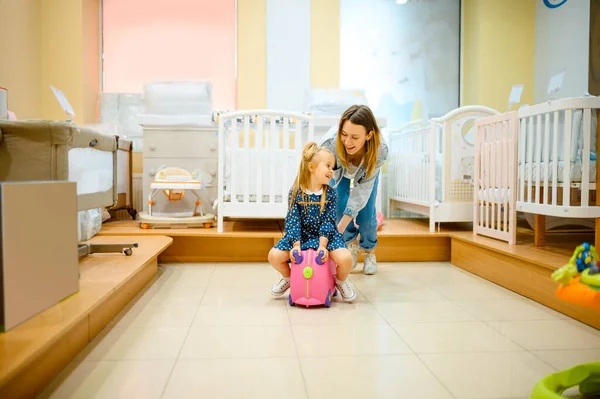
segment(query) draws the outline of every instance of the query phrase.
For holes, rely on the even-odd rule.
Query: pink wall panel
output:
[[[213,107],[234,109],[236,101],[235,42],[235,0],[104,0],[103,10],[104,92],[142,92],[144,84],[154,81],[196,80],[210,80],[213,85]]]

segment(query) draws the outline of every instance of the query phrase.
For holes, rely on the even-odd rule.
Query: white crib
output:
[[[516,212],[519,211],[534,215],[535,244],[539,246],[544,244],[545,230],[551,227],[578,224],[590,226],[590,218],[595,218],[595,228],[600,217],[600,208],[596,194],[596,177],[598,173],[596,158],[598,135],[598,110],[600,106],[600,97],[578,97],[551,101],[493,117],[477,120],[476,125],[476,147],[474,232],[506,241],[512,244],[516,242]]]
[[[420,121],[412,122],[397,130],[389,129],[390,143],[388,170],[388,189],[390,209],[401,209],[428,216],[430,223],[430,231],[435,232],[435,222],[471,222],[473,215],[473,200],[472,169],[474,157],[474,121],[479,118],[498,114],[496,110],[481,106],[464,106],[456,109],[439,118],[434,118],[427,122]]]
[[[308,114],[270,110],[247,110],[226,113],[219,115],[218,202],[218,232],[223,232],[223,218],[285,218],[288,205],[288,194],[297,173],[303,147],[308,141],[314,141],[314,127],[312,117]]]

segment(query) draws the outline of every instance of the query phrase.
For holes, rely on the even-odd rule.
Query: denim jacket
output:
[[[366,177],[366,172],[363,165],[360,165],[354,178],[354,185],[344,212],[344,214],[355,218],[360,210],[364,208],[369,199],[376,180],[380,172],[381,168],[388,156],[388,147],[381,135],[381,141],[379,150],[377,156],[377,160],[374,171],[370,177]],[[336,150],[336,139],[338,126],[332,126],[322,139],[320,145],[328,149],[334,154],[336,163],[334,167],[334,183],[333,187],[337,187],[344,175],[345,171],[339,160]]]

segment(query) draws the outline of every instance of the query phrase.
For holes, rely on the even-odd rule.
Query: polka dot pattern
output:
[[[346,248],[342,235],[338,232],[335,220],[336,216],[337,194],[335,190],[328,187],[322,194],[306,194],[298,193],[295,203],[288,211],[285,221],[285,229],[284,236],[274,247],[285,252],[291,250],[295,242],[300,241],[302,250],[312,249],[314,250],[318,249],[320,237],[326,237],[329,241],[327,247],[328,252],[341,248]],[[323,212],[321,212],[320,205],[322,195],[326,195],[326,203]],[[293,193],[290,191],[289,199]]]

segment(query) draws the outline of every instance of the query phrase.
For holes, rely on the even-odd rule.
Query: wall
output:
[[[0,66],[0,86],[8,89],[9,109],[15,113],[21,119],[42,118],[41,83],[41,33],[40,24],[41,14],[38,0],[0,0]]]
[[[99,0],[82,0],[82,20],[83,38],[82,36],[83,78],[82,86],[83,94],[83,112],[85,116],[86,123],[95,123],[97,119],[99,111],[99,103],[98,98],[100,91],[100,61],[99,57],[100,51],[100,13]]]
[[[311,0],[310,5],[310,82],[312,88],[338,88],[340,84],[340,0]]]
[[[259,109],[266,108],[266,0],[238,0],[237,9],[237,109]]]
[[[564,68],[566,72],[562,88],[556,96],[563,97],[580,96],[587,92],[588,82],[590,15],[590,0],[569,0],[558,8],[550,9],[545,6],[542,0],[536,0],[535,46],[535,90],[534,99],[536,103],[547,100],[547,88],[550,77]]]
[[[517,84],[525,84],[521,100],[522,104],[533,104],[534,74],[536,7],[536,0],[507,0],[497,1],[463,0],[462,7],[463,12],[462,75],[462,98],[461,105],[484,105],[502,111],[506,111],[508,99],[512,85]]]
[[[41,80],[42,115],[44,119],[56,120],[65,119],[66,115],[59,105],[50,88],[51,85],[63,91],[68,99],[77,115],[75,121],[82,124],[85,120],[83,108],[83,66],[82,51],[83,47],[82,16],[82,5],[80,0],[40,0],[42,17],[41,22],[41,33],[42,37],[41,60],[42,67]]]

